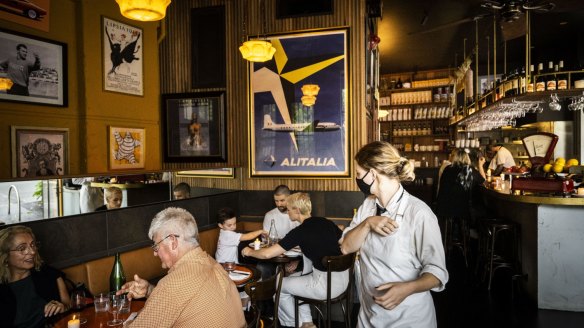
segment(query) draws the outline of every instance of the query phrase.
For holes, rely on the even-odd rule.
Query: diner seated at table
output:
[[[298,272],[283,279],[278,312],[281,325],[286,326],[295,326],[295,313],[294,295],[325,300],[327,291],[327,272],[321,261],[326,256],[336,256],[341,254],[338,242],[341,237],[342,232],[334,222],[322,217],[315,217],[311,216],[312,206],[309,194],[298,192],[287,197],[287,209],[290,219],[301,224],[292,230],[276,244],[269,247],[255,250],[249,247],[242,250],[242,255],[263,259],[273,258],[299,247],[303,253],[313,264],[313,269],[311,273],[304,275]],[[345,290],[349,280],[348,271],[343,272],[332,272],[332,298],[339,295]],[[299,311],[299,320],[304,328],[315,327],[312,321],[309,305],[301,305]]]
[[[182,208],[170,207],[156,214],[150,225],[148,236],[153,242],[152,248],[161,261],[162,267],[169,269],[167,275],[160,280],[156,287],[135,274],[134,280],[124,284],[117,294],[127,293],[128,299],[147,297],[144,307],[136,319],[125,326],[133,328],[140,327],[155,328],[174,327],[233,327],[238,328],[246,326],[240,298],[235,285],[221,265],[199,247],[199,237],[197,224],[192,214]]]
[[[266,235],[268,233],[263,230],[258,230],[246,233],[236,233],[237,219],[235,213],[231,208],[226,207],[219,210],[217,216],[217,221],[220,231],[215,258],[217,262],[221,263],[230,262],[234,262],[238,263],[238,247],[241,241],[247,241],[254,240],[262,235]]]
[[[120,208],[122,204],[123,200],[123,193],[121,189],[117,187],[111,186],[113,187],[106,188],[104,193],[106,201],[105,204],[95,209],[95,211],[103,211],[107,210]]]
[[[0,230],[0,327],[32,328],[45,326],[51,317],[68,310],[70,305],[70,298],[63,277],[63,273],[42,263],[38,250],[38,244],[31,229],[24,226],[13,226]]]

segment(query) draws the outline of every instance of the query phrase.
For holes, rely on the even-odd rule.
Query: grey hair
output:
[[[169,207],[156,214],[151,223],[148,234],[149,239],[153,239],[154,234],[158,233],[163,237],[172,234],[178,235],[181,238],[188,243],[192,244],[194,247],[199,246],[199,235],[196,221],[193,215],[185,209],[176,207]]]

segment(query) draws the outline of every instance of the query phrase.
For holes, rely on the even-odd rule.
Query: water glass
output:
[[[126,297],[125,297],[121,300],[122,304],[119,313],[123,314],[126,313],[130,313],[131,309],[131,300]]]
[[[104,293],[100,293],[95,296],[94,299],[95,312],[97,313],[102,312],[107,312],[108,310],[110,300],[109,295],[110,294]]]

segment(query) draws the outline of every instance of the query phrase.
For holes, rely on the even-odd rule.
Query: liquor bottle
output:
[[[534,70],[534,64],[530,65],[530,72],[529,81],[527,85],[526,92],[534,92],[534,80],[535,82],[534,75],[535,71]]]
[[[548,76],[546,80],[546,90],[553,91],[557,90],[556,89],[557,84],[556,82],[556,78],[557,71],[558,66],[556,65],[554,70],[554,66],[552,61],[550,61],[549,64],[548,69],[548,73],[550,73]],[[550,74],[554,71],[556,74]]]
[[[403,84],[400,77],[399,79],[398,77],[398,80],[395,86],[396,89],[400,89],[403,88]]]
[[[563,73],[564,65],[564,64],[563,60],[559,60],[559,65],[557,77],[557,90],[566,90],[568,86],[567,78],[567,74]]]
[[[535,84],[535,91],[538,92],[545,91],[546,83],[544,77],[540,76],[539,75],[543,73],[543,63],[539,63],[538,66],[538,76],[536,77]]]
[[[276,228],[274,219],[272,219],[270,225],[270,227],[268,237],[268,245],[273,245],[279,242],[279,237]]]
[[[126,279],[124,273],[123,267],[121,262],[119,253],[116,253],[115,256],[114,264],[110,275],[110,291],[114,292],[120,290],[122,286],[126,283]]]

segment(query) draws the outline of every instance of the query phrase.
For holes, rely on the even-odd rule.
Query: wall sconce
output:
[[[315,104],[316,100],[316,96],[318,95],[320,88],[318,85],[314,84],[306,84],[301,87],[301,89],[303,93],[303,97],[301,97],[301,101],[304,106],[312,106]]]
[[[0,78],[0,90],[7,90],[11,89],[11,88],[13,84],[12,80],[9,78]]]
[[[120,8],[121,14],[125,17],[133,20],[144,21],[157,21],[163,19],[165,16],[167,7],[171,2],[171,0],[116,0]]]

